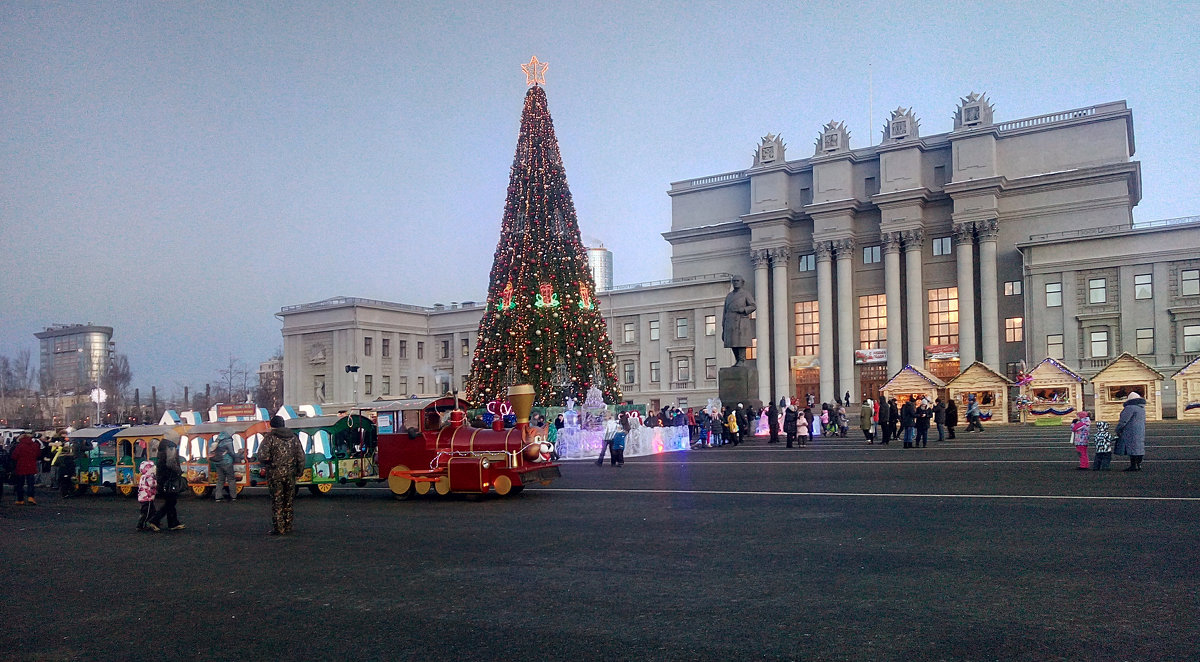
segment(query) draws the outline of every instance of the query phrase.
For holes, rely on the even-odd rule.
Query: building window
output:
[[[381,352],[383,358],[390,358],[390,339],[384,337],[381,341]]]
[[[660,383],[660,362],[656,361],[649,362],[649,381],[652,383]]]
[[[707,315],[705,318],[705,336],[715,336],[716,330],[716,315]]]
[[[860,330],[859,349],[883,349],[887,347],[886,294],[871,295],[859,296],[859,308]]]
[[[952,252],[952,237],[947,236],[947,237],[933,238],[933,256],[950,255]]]
[[[959,343],[958,328],[958,304],[957,287],[928,289],[929,345],[955,345]]]
[[[1022,294],[1022,282],[1018,280],[1019,281],[1007,281],[1004,285],[1004,292],[1005,296],[1016,296]]]
[[[623,342],[627,343],[631,343],[635,342],[635,325],[631,322],[625,322],[623,325]]]
[[[418,394],[423,395],[425,394],[425,377],[417,377],[417,388]]]
[[[1090,332],[1090,352],[1091,358],[1107,358],[1109,353],[1108,344],[1109,335],[1107,330],[1095,331]]]
[[[373,339],[370,337],[364,337],[363,342],[363,350],[364,356],[372,356],[372,351]]]
[[[675,339],[684,339],[688,338],[688,318],[684,317],[675,319]]]
[[[1046,307],[1060,307],[1062,304],[1062,282],[1056,282],[1054,283],[1048,283],[1045,285],[1046,299]]]
[[[1064,360],[1064,346],[1062,334],[1052,334],[1046,336],[1047,352],[1047,357],[1059,360]]]
[[[1187,296],[1200,295],[1200,269],[1194,269],[1192,270],[1182,270],[1180,273],[1181,283],[1180,296]]]
[[[1093,304],[1106,303],[1106,279],[1102,278],[1096,279],[1089,279],[1088,283],[1089,291],[1089,303]]]
[[[381,394],[385,396],[391,395],[391,379],[389,375],[383,375],[381,378]]]
[[[795,342],[797,355],[817,355],[819,350],[819,324],[818,301],[808,301],[806,302],[796,302],[795,307]]]
[[[417,341],[417,360],[424,360],[424,341]]]
[[[625,362],[623,365],[623,370],[624,382],[626,385],[630,385],[634,384],[635,374],[635,366],[633,362]]]
[[[364,375],[364,395],[368,396],[372,395],[373,387],[373,375]]]
[[[1023,342],[1023,318],[1019,317],[1005,318],[1005,338],[1006,342]]]
[[[1140,355],[1148,355],[1154,353],[1154,328],[1138,328],[1136,331],[1136,352]]]
[[[746,348],[745,356],[746,360],[753,360],[757,358],[757,338],[752,338],[751,346]]]
[[[1148,299],[1152,298],[1152,274],[1140,274],[1134,276],[1135,294],[1135,299]]]
[[[717,366],[715,358],[705,358],[705,370],[706,380],[713,381],[717,380]]]
[[[446,359],[450,358],[450,340],[441,340],[441,358]]]
[[[398,380],[398,385],[399,391],[398,391],[401,396],[406,396],[410,393],[408,387],[408,380],[407,376],[401,376]]]
[[[863,248],[863,263],[868,264],[879,263],[881,260],[881,255],[880,246],[876,245],[877,246],[867,246]]]
[[[398,340],[398,357],[402,359],[407,359],[407,340]]]
[[[690,382],[690,361],[686,358],[680,358],[676,360],[676,381],[682,383]]]
[[[810,272],[815,271],[816,266],[815,253],[799,255],[799,272]]]
[[[460,340],[461,346],[461,356],[465,357],[469,357],[469,339],[464,338]]]
[[[1200,325],[1193,325],[1189,326],[1185,326],[1183,330],[1183,351],[1186,353],[1193,353],[1200,352]]]
[[[658,320],[650,320],[649,323],[649,341],[656,341],[660,339],[660,324]]]

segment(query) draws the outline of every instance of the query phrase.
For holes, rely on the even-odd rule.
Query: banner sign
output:
[[[243,404],[218,404],[216,407],[218,419],[235,418],[255,418],[258,414],[256,404],[250,403]]]
[[[865,349],[855,350],[855,364],[882,363],[887,361],[887,348],[881,349]]]
[[[959,358],[959,344],[942,344],[940,345],[928,345],[924,348],[928,359],[955,359]]]
[[[790,357],[790,368],[793,370],[799,370],[819,367],[819,357],[816,355],[796,355]]]

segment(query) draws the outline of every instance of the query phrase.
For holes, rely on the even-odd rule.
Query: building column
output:
[[[854,350],[857,345],[857,338],[853,326],[855,299],[854,301],[853,274],[854,242],[851,238],[835,241],[837,268],[838,370],[839,388],[835,395],[838,400],[847,392],[851,392],[851,397],[855,397]]]
[[[881,235],[882,250],[884,254],[887,339],[887,373],[889,378],[898,373],[904,366],[903,357],[901,310],[901,282],[900,259],[901,240],[899,232],[888,232]]]
[[[926,318],[922,266],[922,254],[924,235],[924,229],[914,229],[902,232],[905,255],[905,264],[907,280],[906,286],[907,327],[906,331],[907,341],[907,364],[924,369],[925,361]]]
[[[957,263],[957,269],[959,336],[959,350],[960,370],[969,366],[977,360],[975,339],[976,335],[973,256],[974,222],[955,223],[953,230]]]
[[[790,372],[789,367],[790,349],[793,345],[788,338],[792,313],[788,310],[789,292],[788,261],[791,252],[787,246],[770,249],[773,287],[771,312],[773,331],[772,344],[774,348],[774,386],[770,401],[774,402],[783,396],[790,395]]]
[[[756,354],[755,361],[758,379],[758,398],[765,403],[770,400],[770,367],[771,347],[769,327],[770,313],[768,306],[768,278],[769,252],[764,249],[751,250],[751,257],[754,264],[755,298],[757,308],[755,316]]]
[[[832,267],[831,263],[832,247],[829,241],[816,242],[814,247],[817,263],[819,334],[820,345],[819,352],[819,370],[820,390],[819,397],[821,402],[829,402],[833,400],[835,387],[834,382],[833,312]]]
[[[999,348],[997,265],[996,263],[998,223],[995,218],[977,224],[976,230],[980,244],[980,297],[982,348],[983,362],[997,372],[1004,373],[1004,367],[1000,365]]]

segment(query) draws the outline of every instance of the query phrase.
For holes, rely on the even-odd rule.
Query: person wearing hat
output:
[[[184,529],[185,525],[180,522],[176,507],[179,493],[186,487],[178,450],[181,437],[175,430],[167,430],[163,435],[158,447],[155,475],[157,479],[157,495],[163,498],[163,506],[147,521],[146,526],[151,531],[159,532],[162,521],[166,517],[168,530],[176,531]]]
[[[272,515],[272,524],[271,535],[284,535],[291,532],[293,517],[293,502],[296,480],[303,470],[305,463],[304,451],[295,432],[286,428],[285,420],[277,415],[270,419],[270,428],[258,450],[258,458],[263,474],[267,479],[271,497]]]
[[[230,503],[237,500],[237,483],[234,468],[234,461],[235,449],[233,437],[228,432],[220,432],[214,439],[213,448],[209,458],[213,468],[217,474],[214,492],[214,501],[219,502],[223,500],[223,485],[228,485]]]
[[[1130,392],[1126,399],[1115,431],[1117,439],[1115,453],[1119,455],[1128,455],[1130,459],[1130,465],[1123,471],[1140,471],[1145,451],[1145,424],[1146,420],[1145,409],[1146,400],[1136,392]]]

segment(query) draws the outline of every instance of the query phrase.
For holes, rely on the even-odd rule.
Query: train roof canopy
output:
[[[159,437],[168,431],[174,430],[183,433],[188,426],[184,425],[137,425],[122,429],[114,437],[119,438],[154,437]]]

